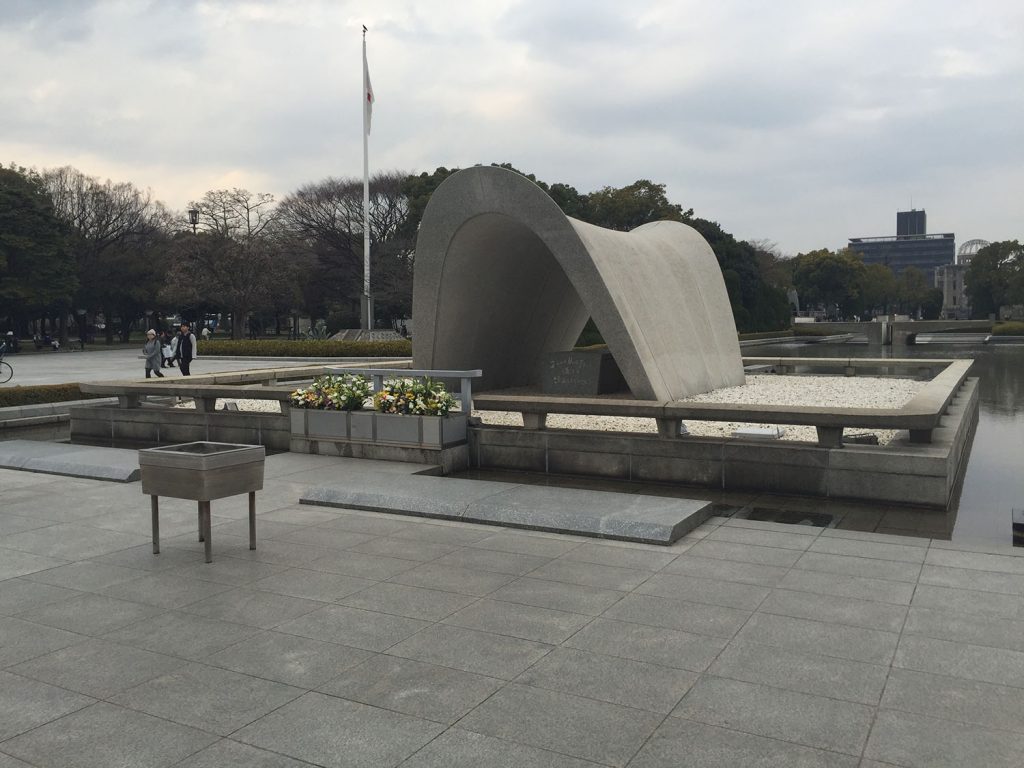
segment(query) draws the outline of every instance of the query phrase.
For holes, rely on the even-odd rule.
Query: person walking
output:
[[[195,335],[191,333],[188,322],[182,322],[180,328],[180,332],[177,337],[177,347],[175,353],[175,358],[179,363],[179,368],[183,376],[190,376],[190,364],[193,359],[198,357],[197,350],[197,343]]]
[[[147,339],[143,348],[143,355],[145,359],[145,374],[147,379],[151,377],[151,373],[155,373],[157,377],[163,377],[161,370],[161,346],[155,330],[151,329],[147,333]]]
[[[174,367],[174,362],[175,352],[177,345],[177,335],[172,335],[169,331],[164,330],[161,335],[161,345],[163,361],[162,362],[162,367]]]

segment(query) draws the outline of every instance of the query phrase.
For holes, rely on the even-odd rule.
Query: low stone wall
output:
[[[648,435],[549,429],[534,430],[514,427],[476,426],[469,428],[469,457],[472,468],[507,469],[630,480],[686,484],[732,490],[748,490],[921,505],[945,509],[949,504],[957,481],[966,463],[978,411],[977,379],[967,379],[955,394],[928,444],[912,443],[906,435],[886,447],[850,445],[832,448],[809,443],[741,440],[736,438],[660,437]]]
[[[398,461],[439,467],[439,473],[446,475],[469,468],[469,452],[467,443],[444,448],[433,448],[397,445],[382,443],[312,439],[292,435],[290,445],[292,452],[386,461]]]
[[[126,445],[141,446],[153,446],[202,440],[257,445],[276,451],[289,451],[291,433],[288,415],[278,413],[214,411],[210,412],[157,406],[126,409],[113,405],[82,405],[71,409],[71,435],[72,442],[122,447]]]

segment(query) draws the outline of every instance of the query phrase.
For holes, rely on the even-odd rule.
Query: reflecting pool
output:
[[[951,534],[954,540],[1010,545],[1011,509],[1024,507],[1024,345],[954,345],[930,344],[890,347],[883,347],[852,343],[838,344],[792,344],[745,348],[744,356],[955,358],[974,358],[970,376],[979,378],[979,421],[958,501],[954,502],[955,519]]]

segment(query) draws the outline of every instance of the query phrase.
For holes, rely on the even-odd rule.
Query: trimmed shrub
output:
[[[995,335],[1024,336],[1024,322],[1016,321],[1006,321],[997,323],[993,327],[991,333]]]
[[[409,357],[412,353],[411,341],[405,340],[362,342],[358,341],[304,340],[291,341],[279,340],[213,340],[199,343],[199,356],[297,357]]]
[[[0,388],[0,408],[28,405],[43,404],[106,397],[110,396],[85,393],[81,391],[77,383],[67,384],[20,386]]]
[[[797,324],[792,327],[793,335],[799,337],[804,336],[808,336],[812,337],[817,336],[823,336],[834,335],[835,331],[821,329],[817,329],[813,326],[816,324],[806,323],[808,324]]]
[[[743,333],[739,334],[739,341],[763,339],[768,338],[786,338],[795,336],[793,329],[787,329],[775,331],[767,331],[752,333]]]

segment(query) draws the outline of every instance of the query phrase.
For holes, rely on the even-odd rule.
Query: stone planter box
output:
[[[142,492],[151,498],[152,537],[154,554],[159,554],[159,496],[193,500],[198,502],[199,541],[205,543],[205,562],[212,562],[211,500],[244,493],[248,494],[250,550],[256,549],[255,492],[262,489],[264,480],[265,448],[261,445],[248,445],[202,441],[192,442],[142,450],[138,452]]]
[[[373,411],[321,411],[310,409],[291,409],[292,437],[316,440],[375,443],[439,449],[451,445],[464,443],[467,438],[467,416],[460,413],[440,417],[385,414]]]
[[[257,446],[200,441],[148,449],[139,450],[140,476],[143,494],[201,501],[207,501],[237,494],[261,490],[263,486],[265,451],[264,446]]]

